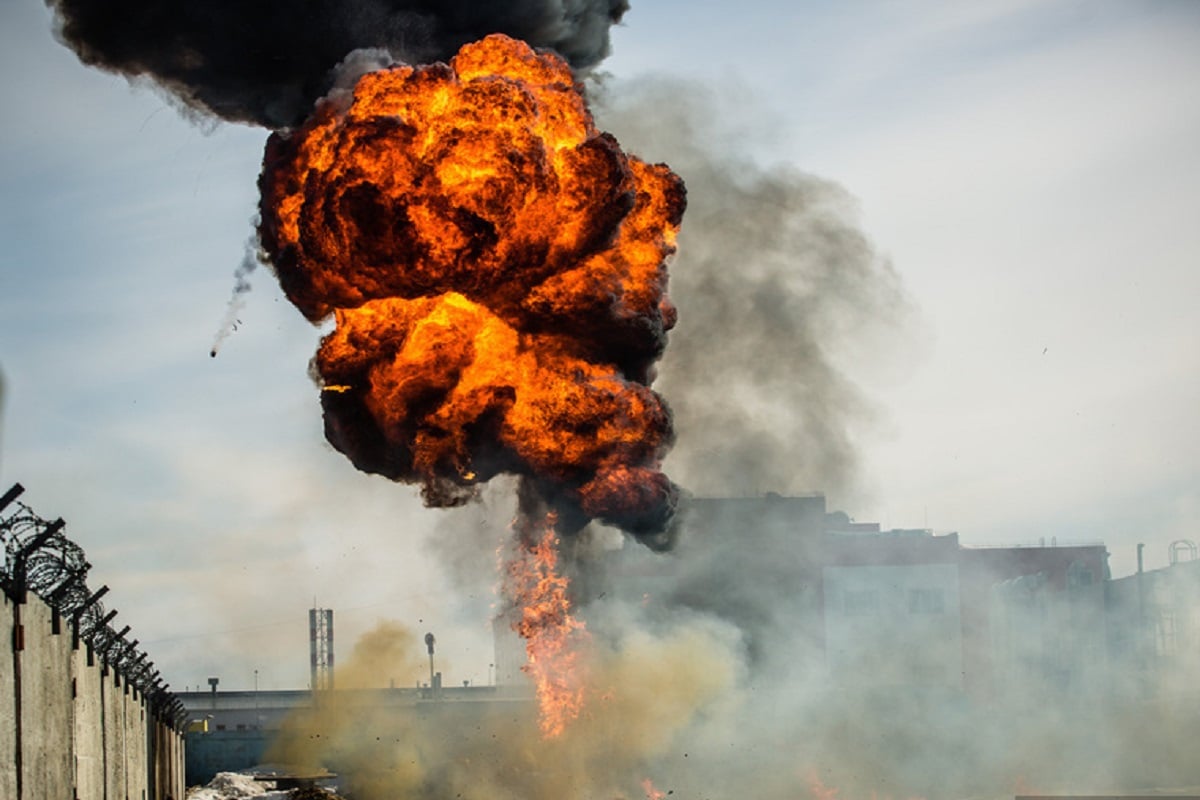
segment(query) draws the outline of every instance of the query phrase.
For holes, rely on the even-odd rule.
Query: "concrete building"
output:
[[[785,679],[805,673],[846,689],[915,688],[958,691],[980,702],[1002,701],[1018,680],[1035,681],[1038,687],[1082,692],[1103,680],[1105,641],[1104,581],[1108,578],[1106,549],[1101,545],[972,548],[962,546],[957,534],[936,536],[926,529],[881,531],[876,523],[854,523],[844,512],[828,512],[822,495],[790,497],[769,494],[760,498],[690,498],[684,509],[684,529],[676,552],[662,557],[627,547],[614,554],[609,570],[613,590],[628,596],[642,595],[651,606],[696,608],[732,621],[744,632],[752,663],[763,673]],[[773,642],[790,641],[784,663],[772,662]]]
[[[825,498],[820,495],[785,497],[773,493],[758,498],[690,498],[681,506],[681,530],[675,550],[661,555],[630,543],[609,555],[604,581],[615,596],[640,601],[648,614],[678,608],[693,609],[731,621],[743,632],[751,660],[761,673],[786,673],[800,665],[772,661],[778,649],[771,645],[791,641],[804,653],[823,640],[821,616],[821,537],[827,520]]]
[[[961,551],[956,536],[935,537],[921,530],[871,533],[827,533],[823,538],[821,578],[825,660],[831,681],[850,687],[887,686],[963,688],[963,643],[959,565]]]
[[[1110,582],[1106,588],[1109,654],[1116,669],[1113,674],[1132,677],[1113,684],[1112,689],[1120,695],[1193,702],[1200,697],[1200,688],[1195,679],[1200,672],[1200,559],[1179,560],[1165,568],[1139,573]]]
[[[1054,696],[1082,701],[1103,691],[1107,679],[1104,581],[1108,579],[1107,552],[1103,545],[1059,546],[964,549],[964,578],[975,590],[964,599],[965,662],[971,692],[1004,703],[1019,702],[1021,698]]]
[[[422,730],[427,724],[455,720],[454,725],[479,730],[486,720],[534,713],[529,698],[506,695],[496,687],[459,686],[439,688],[334,689],[315,693],[309,690],[186,692],[178,694],[188,711],[189,729],[186,735],[186,778],[188,786],[206,784],[217,772],[241,770],[271,762],[290,763],[291,754],[285,743],[282,754],[273,748],[297,730],[319,736],[336,736],[349,725],[392,735],[397,731]],[[318,765],[338,770],[335,751],[333,761]]]
[[[186,707],[190,733],[217,733],[263,731],[268,732],[279,730],[295,712],[319,707],[323,693],[301,690],[224,691],[180,692],[176,694]],[[459,686],[443,687],[434,692],[428,686],[417,688],[395,688],[330,690],[328,697],[336,697],[336,702],[347,707],[413,709],[428,703],[492,702],[503,695],[496,687],[480,686]]]

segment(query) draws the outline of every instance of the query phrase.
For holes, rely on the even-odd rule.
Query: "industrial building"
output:
[[[762,497],[690,500],[678,551],[658,558],[626,548],[615,553],[607,569],[618,590],[664,608],[687,607],[728,619],[747,632],[750,651],[769,662],[765,642],[787,636],[802,643],[815,658],[800,666],[809,674],[848,688],[902,686],[957,690],[977,701],[1001,700],[1015,681],[1082,693],[1102,683],[1106,649],[1105,586],[1109,575],[1104,544],[997,547],[963,547],[956,532],[940,536],[924,529],[880,530],[879,524],[854,522],[843,512],[828,512],[822,495],[791,497],[768,494]],[[784,665],[763,663],[766,672],[777,675]],[[785,669],[796,672],[795,660]]]
[[[1054,538],[1031,546],[965,547],[956,533],[937,535],[925,529],[882,530],[878,524],[852,521],[844,512],[828,512],[823,495],[787,497],[770,494],[761,497],[688,500],[678,548],[667,555],[628,545],[608,552],[594,567],[591,592],[635,600],[644,614],[666,618],[681,608],[725,619],[743,633],[751,681],[805,682],[826,687],[830,696],[854,703],[864,697],[924,698],[920,702],[1015,713],[1051,698],[1064,709],[1087,707],[1115,694],[1188,693],[1200,658],[1200,563],[1184,545],[1172,567],[1111,581],[1104,544],[1059,544]],[[268,742],[293,716],[317,713],[324,698],[336,696],[343,709],[381,712],[417,725],[435,715],[458,715],[472,723],[492,713],[530,714],[522,644],[501,617],[495,631],[496,686],[443,686],[437,674],[425,686],[363,690],[337,690],[333,675],[333,612],[313,610],[313,690],[219,692],[214,679],[210,691],[179,693],[192,724],[188,737],[189,783],[220,768],[248,766],[262,760]]]
[[[1108,582],[1106,590],[1109,648],[1113,671],[1130,678],[1115,685],[1113,689],[1125,695],[1150,696],[1169,701],[1194,703],[1200,696],[1196,678],[1200,671],[1200,567],[1195,543],[1180,540],[1171,546],[1171,565],[1152,571],[1139,570],[1136,574]]]

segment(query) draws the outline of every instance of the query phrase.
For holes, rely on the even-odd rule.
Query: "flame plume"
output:
[[[655,787],[651,779],[645,777],[641,783],[643,790],[645,794],[646,800],[663,800],[667,793]]]
[[[658,469],[673,436],[669,409],[648,386],[676,314],[666,295],[665,259],[672,253],[685,202],[683,183],[664,165],[650,165],[622,152],[613,137],[597,131],[565,61],[498,34],[464,47],[449,64],[396,67],[363,75],[347,102],[325,101],[299,130],[270,137],[261,180],[261,239],[287,295],[311,321],[334,317],[337,328],[324,339],[314,362],[322,381],[326,437],[362,470],[421,485],[429,505],[454,505],[470,498],[476,485],[503,471],[528,477],[558,514],[565,533],[594,517],[619,526],[654,546],[669,546],[667,533],[677,489]]]
[[[520,617],[513,622],[514,629],[525,640],[528,663],[521,668],[533,679],[540,711],[539,725],[544,738],[556,738],[564,732],[567,725],[579,715],[584,703],[586,671],[581,660],[582,648],[589,641],[585,624],[571,613],[567,578],[558,571],[558,536],[555,530],[556,518],[552,511],[546,518],[540,538],[531,542],[519,542],[520,551],[505,564],[505,594],[519,611]]]

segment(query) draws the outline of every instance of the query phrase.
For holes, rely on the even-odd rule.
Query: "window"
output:
[[[1155,625],[1157,650],[1158,655],[1171,655],[1176,652],[1177,640],[1176,620],[1175,615],[1172,611],[1163,608]]]
[[[942,589],[909,589],[908,597],[909,612],[913,614],[939,614],[944,613],[944,598]]]
[[[843,605],[844,613],[848,616],[863,616],[876,614],[878,608],[878,594],[872,590],[863,590],[859,591],[847,590],[843,598]]]
[[[1094,577],[1092,571],[1085,566],[1081,561],[1077,560],[1071,563],[1067,570],[1068,588],[1073,589],[1077,589],[1087,587],[1092,585]]]

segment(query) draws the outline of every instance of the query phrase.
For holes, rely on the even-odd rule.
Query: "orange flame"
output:
[[[672,438],[670,414],[661,398],[647,387],[676,314],[667,297],[665,260],[672,252],[684,205],[684,186],[666,166],[647,164],[622,152],[613,137],[597,131],[566,62],[506,37],[496,35],[464,47],[449,64],[396,67],[363,75],[346,101],[326,101],[299,130],[272,136],[263,161],[260,235],[288,298],[313,322],[333,315],[337,328],[323,341],[314,363],[321,376],[327,438],[361,469],[422,486],[428,504],[462,503],[478,484],[503,471],[533,477],[554,505],[574,518],[602,518],[640,535],[658,535],[668,523],[677,489],[658,469]]]
[[[835,787],[829,787],[825,785],[818,775],[815,769],[809,769],[808,776],[809,790],[813,800],[838,800],[838,796],[839,790]]]
[[[589,639],[584,623],[570,614],[571,605],[568,595],[568,579],[557,572],[559,540],[554,529],[555,517],[552,512],[547,518],[541,539],[528,545],[522,543],[520,552],[506,564],[506,592],[520,611],[520,617],[512,626],[525,639],[528,662],[522,669],[533,678],[540,710],[539,723],[543,738],[559,737],[571,721],[578,717],[584,702],[584,670],[580,660],[581,649]]]
[[[807,775],[808,788],[810,800],[839,800],[840,788],[826,785],[819,776],[816,770],[809,768]],[[881,795],[875,791],[871,791],[869,800],[892,800],[892,795]],[[924,800],[924,798],[912,796],[906,800]]]
[[[645,778],[641,784],[647,800],[662,800],[666,797],[666,793],[660,790],[656,789],[651,779]]]

